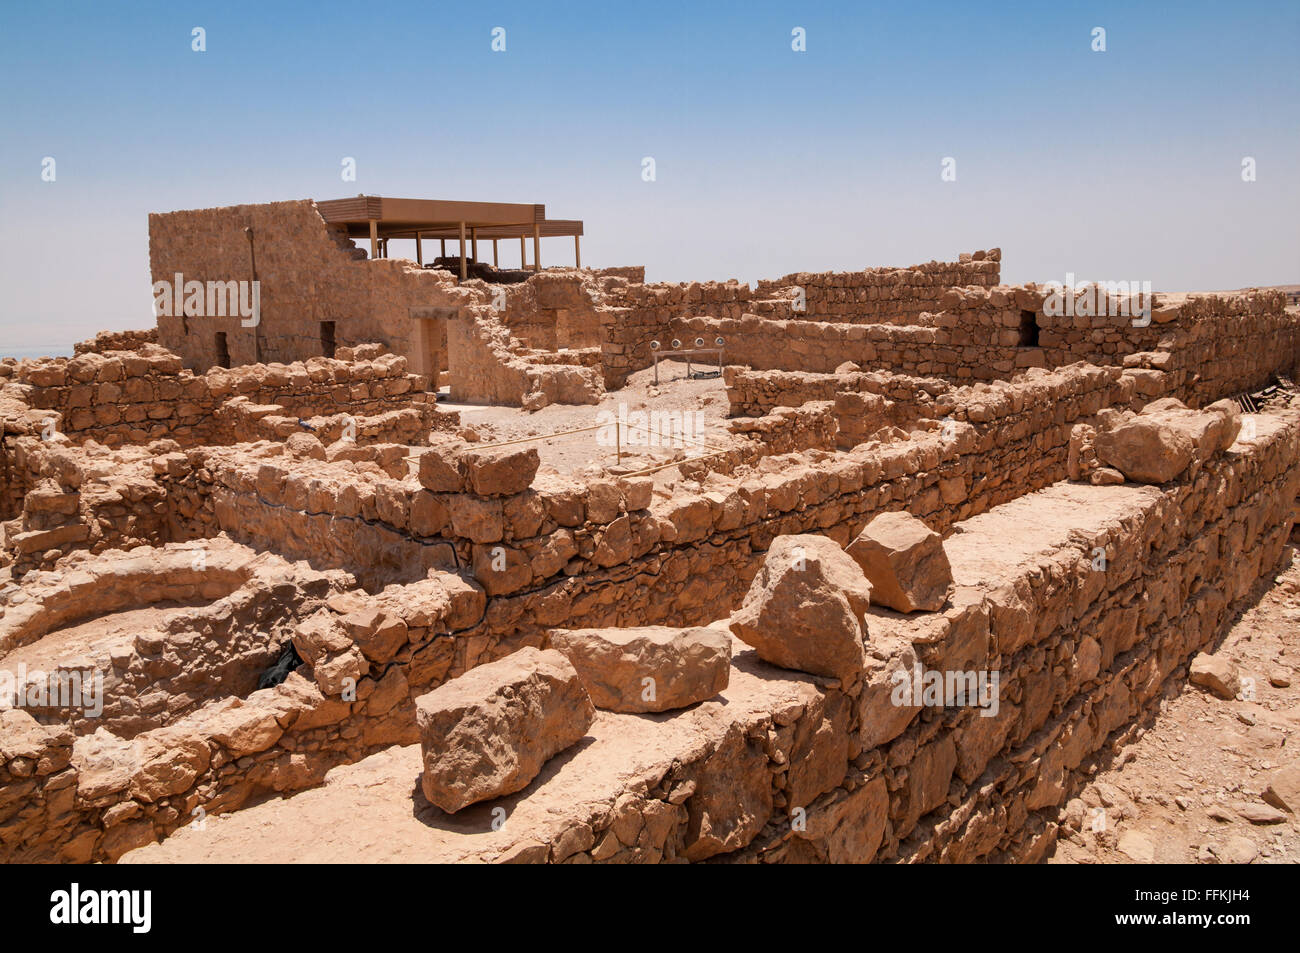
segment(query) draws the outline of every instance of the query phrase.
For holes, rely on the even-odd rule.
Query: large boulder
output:
[[[416,714],[423,759],[421,789],[430,802],[451,814],[476,802],[511,794],[524,788],[537,776],[548,759],[579,741],[593,722],[596,711],[573,665],[560,652],[527,647],[498,661],[481,665],[416,699]]]
[[[1168,411],[1147,415],[1139,415],[1118,424],[1112,429],[1098,433],[1094,442],[1096,455],[1101,462],[1118,470],[1129,480],[1140,483],[1161,484],[1168,482],[1185,471],[1197,456],[1197,443],[1186,427],[1173,424]]]
[[[1227,449],[1233,444],[1241,428],[1241,415],[1234,402],[1227,400],[1217,401],[1199,412],[1179,406],[1177,401],[1166,398],[1147,405],[1140,414],[1126,419],[1096,437],[1095,445],[1098,458],[1121,472],[1133,482],[1161,484],[1178,477],[1194,462],[1202,462]]]
[[[507,496],[521,493],[531,485],[540,464],[540,458],[536,447],[520,448],[514,447],[473,450],[462,453],[460,457],[460,470],[470,490],[479,496]]]
[[[829,538],[813,535],[794,535],[775,538],[740,608],[731,616],[730,629],[739,638],[756,649],[760,658],[779,666],[853,682],[859,677],[865,661],[863,616],[870,604],[871,587],[855,562]]]
[[[907,613],[919,610],[936,611],[946,603],[953,581],[952,571],[940,535],[906,512],[888,512],[874,517],[847,549],[847,554],[855,561],[871,584],[873,603]]]
[[[656,712],[680,708],[711,698],[728,686],[732,640],[725,630],[703,627],[685,628],[645,626],[625,628],[555,630],[550,633],[550,646],[564,654],[575,667],[596,707],[619,712]]]

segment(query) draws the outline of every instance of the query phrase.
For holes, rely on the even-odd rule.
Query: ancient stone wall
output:
[[[730,416],[762,417],[777,407],[797,407],[809,400],[835,400],[838,395],[849,393],[880,396],[889,403],[888,423],[903,424],[925,417],[937,419],[948,413],[948,406],[937,398],[953,389],[954,385],[940,378],[921,378],[884,371],[852,371],[836,374],[795,371],[757,371],[734,365],[724,368],[724,381],[727,391]]]
[[[550,351],[564,349],[599,348],[603,339],[598,301],[602,296],[601,288],[612,283],[601,280],[590,271],[544,271],[520,284],[496,287],[484,286],[482,291],[490,297],[502,296],[505,306],[500,313],[503,322],[526,347]]]
[[[940,310],[940,298],[949,288],[969,285],[990,287],[999,284],[1001,250],[994,249],[961,255],[958,262],[932,262],[900,268],[873,268],[858,272],[822,273],[794,273],[779,279],[759,281],[754,290],[754,298],[794,301],[797,291],[803,292],[803,308],[784,316],[813,321],[876,324],[916,324],[922,313]]]
[[[1093,524],[1045,547],[1027,542],[991,571],[986,558],[1006,521],[970,522],[950,543],[959,589],[948,610],[904,623],[879,609],[868,620],[872,658],[857,687],[817,678],[799,704],[753,716],[741,712],[642,788],[612,793],[609,803],[561,819],[580,836],[558,835],[534,860],[613,859],[908,860],[1038,859],[1053,841],[1056,808],[1085,777],[1090,758],[1122,741],[1137,715],[1157,701],[1193,652],[1211,643],[1257,580],[1277,567],[1294,516],[1300,427],[1294,417],[1265,425],[1256,439],[1211,460],[1185,481],[1164,488],[1059,486],[1011,505],[1032,528],[1038,506],[1058,511],[1088,497],[1102,514]],[[541,615],[542,604],[507,598],[494,607],[460,577],[441,574],[373,597],[338,596],[318,624],[296,630],[308,654],[318,645],[313,681],[297,673],[277,688],[206,708],[126,742],[38,725],[25,711],[0,712],[6,762],[0,774],[7,860],[108,860],[190,821],[196,811],[228,810],[264,793],[293,791],[319,783],[326,766],[415,737],[409,701],[419,689],[532,640],[517,624],[520,610]],[[992,718],[969,706],[950,709],[894,704],[895,673],[918,662],[935,670],[994,669],[1001,675],[1000,704]],[[356,677],[355,702],[327,688],[343,677]],[[518,633],[508,640],[471,636],[481,624]],[[791,824],[798,807],[808,823]]]
[[[325,223],[311,200],[150,214],[150,269],[153,281],[174,283],[179,272],[185,281],[260,281],[261,315],[257,327],[245,327],[240,317],[158,315],[160,343],[179,354],[186,367],[203,371],[219,364],[217,333],[223,333],[231,364],[288,363],[323,355],[322,322],[333,322],[333,337],[338,346],[377,341],[424,369],[428,350],[438,342],[421,336],[413,309],[456,309],[474,299],[472,293],[458,289],[454,278],[444,270],[426,269],[403,259],[357,260],[351,242]],[[252,228],[252,242],[244,230]]]
[[[749,285],[732,280],[725,282],[694,282],[683,284],[630,284],[610,283],[604,292],[600,314],[604,335],[602,343],[605,386],[609,389],[620,388],[632,372],[651,366],[651,341],[659,340],[664,350],[669,350],[672,321],[684,315],[709,315],[738,317],[753,308],[755,300]],[[708,337],[706,347],[713,347],[713,337]],[[693,342],[693,337],[682,342],[689,347]]]
[[[82,862],[114,859],[205,814],[237,809],[249,799],[318,785],[330,766],[415,738],[412,691],[456,674],[479,662],[487,643],[453,636],[482,620],[483,596],[454,576],[442,575],[371,600],[352,594],[336,596],[319,612],[339,618],[352,638],[367,641],[366,654],[354,647],[355,700],[344,700],[338,688],[326,695],[316,682],[295,673],[279,686],[207,706],[128,740],[106,733],[77,736],[68,726],[45,727],[19,708],[0,711],[0,733],[6,758],[0,773],[0,846],[9,860]],[[380,649],[379,632],[398,636]]]
[[[458,317],[448,322],[448,358],[453,371],[451,378],[451,399],[458,402],[481,403],[537,409],[552,403],[596,404],[604,391],[599,370],[591,366],[532,361],[518,340],[514,338],[493,307],[475,306],[463,309]]]
[[[140,350],[143,344],[158,344],[158,332],[156,327],[141,330],[103,331],[96,334],[94,338],[74,343],[74,356],[89,352],[104,353],[110,351],[131,351]]]
[[[165,349],[145,344],[138,352],[87,352],[70,359],[59,358],[22,362],[14,367],[11,381],[27,387],[22,396],[35,409],[52,411],[57,417],[55,429],[78,442],[92,439],[111,447],[167,438],[187,446],[255,439],[260,435],[240,424],[247,415],[220,414],[223,405],[236,400],[264,409],[259,416],[271,414],[296,420],[343,414],[362,418],[429,402],[430,398],[419,386],[422,378],[406,373],[406,359],[393,354],[352,362],[321,358],[290,364],[255,364],[232,369],[216,368],[198,375],[182,367],[179,357]]]
[[[1127,404],[1133,393],[1133,381],[1116,368],[1079,367],[972,390],[950,409],[950,424],[894,442],[858,447],[843,456],[822,451],[736,458],[756,464],[757,472],[738,479],[715,474],[703,485],[687,483],[669,496],[655,495],[648,479],[576,481],[547,476],[503,495],[481,496],[462,482],[432,491],[414,481],[280,454],[249,462],[227,454],[207,457],[218,529],[292,559],[308,559],[319,568],[366,566],[378,581],[406,580],[430,567],[467,568],[490,596],[530,593],[549,607],[541,614],[583,625],[613,625],[618,618],[686,624],[708,622],[721,606],[736,604],[756,569],[754,558],[775,535],[822,530],[844,541],[875,513],[904,508],[941,528],[1067,476],[1071,426],[1111,404]],[[645,586],[644,596],[627,605],[588,603],[580,596],[585,587],[614,569]],[[775,439],[826,445],[832,440],[827,409],[814,406]]]
[[[103,681],[100,707],[90,718],[82,705],[61,705],[57,699],[27,699],[24,708],[43,724],[66,724],[79,736],[102,728],[123,739],[169,723],[210,701],[231,696],[244,697],[256,689],[259,676],[276,658],[298,621],[320,608],[333,592],[356,585],[346,573],[323,574],[218,538],[183,545],[143,546],[130,551],[114,550],[69,561],[58,581],[42,579],[23,588],[27,599],[8,608],[0,621],[0,648],[9,671],[32,655],[30,670],[99,674]],[[13,652],[50,632],[107,614],[151,606],[187,606],[183,614],[173,613],[122,638],[99,640],[73,664],[41,670],[41,653]],[[205,651],[191,658],[200,643]]]
[[[778,706],[754,711],[737,690],[733,717],[641,773],[648,780],[575,808],[541,848],[510,847],[500,856],[542,862],[640,862],[677,859],[745,862],[1040,861],[1055,841],[1059,807],[1089,779],[1095,766],[1123,747],[1166,692],[1177,691],[1191,657],[1221,636],[1256,584],[1277,570],[1292,521],[1296,476],[1289,471],[1300,435],[1294,420],[1210,466],[1195,479],[1173,488],[1055,488],[1010,505],[1028,522],[1038,509],[1091,502],[1110,512],[1090,531],[1010,560],[993,576],[979,573],[977,552],[1005,551],[1002,523],[971,521],[955,539],[965,541],[971,556],[956,555],[954,568],[974,585],[941,614],[905,618],[875,609],[868,616],[869,667],[859,689],[814,676]],[[910,676],[917,665],[932,673],[998,672],[1000,703],[995,710],[971,704],[949,707],[897,704],[898,674]],[[1245,565],[1233,564],[1240,544],[1258,554]],[[1097,569],[1097,548],[1110,556],[1105,569]]]
[[[932,324],[943,332],[928,357],[938,362],[940,376],[961,378],[953,363],[982,356],[999,375],[1021,366],[1059,366],[1081,360],[1099,364],[1129,364],[1159,370],[1171,375],[1164,389],[1195,406],[1266,385],[1276,373],[1290,374],[1300,358],[1300,320],[1285,311],[1284,294],[1266,291],[1234,296],[1201,295],[1156,301],[1149,318],[1120,311],[1123,298],[1106,298],[1106,314],[1049,314],[1043,289],[1026,288],[952,289],[943,297],[944,312],[932,316]],[[1037,328],[1034,346],[1018,345],[1027,319]]]
[[[951,289],[944,295],[945,310],[931,316],[930,325],[865,325],[769,320],[750,314],[738,319],[689,316],[671,322],[670,333],[681,339],[725,337],[727,362],[760,370],[802,370],[828,374],[847,361],[867,370],[886,369],[899,374],[940,377],[954,382],[1004,380],[1029,367],[1061,367],[1081,360],[1117,365],[1132,357],[1134,364],[1181,371],[1165,386],[1167,391],[1199,405],[1258,385],[1278,373],[1290,374],[1300,358],[1300,323],[1281,309],[1283,295],[1265,292],[1231,298],[1201,297],[1155,309],[1150,326],[1133,328],[1129,315],[1053,318],[1042,313],[1043,292],[1032,289]],[[1027,318],[1036,329],[1036,342],[1022,344],[1022,324]],[[1222,357],[1206,361],[1205,347],[1222,347]]]
[[[299,450],[296,438],[279,438],[253,445],[182,448],[176,441],[164,440],[112,450],[92,442],[81,448],[28,436],[16,441],[15,468],[29,487],[17,518],[6,525],[5,547],[12,560],[15,576],[50,566],[66,554],[80,550],[92,552],[203,539],[217,535],[223,527],[216,510],[217,475],[234,460],[246,463],[292,456]],[[340,478],[404,478],[409,471],[410,444],[383,443],[364,434],[368,427],[385,423],[382,417],[356,419],[357,439],[339,440],[322,449],[317,436],[294,429],[328,463],[337,465]],[[226,524],[237,533],[249,534],[238,512],[227,514]],[[323,552],[346,553],[341,541],[325,543]]]

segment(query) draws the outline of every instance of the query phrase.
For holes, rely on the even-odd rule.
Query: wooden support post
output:
[[[492,239],[493,255],[493,268],[499,268],[498,253],[498,239],[494,238]]]
[[[421,234],[417,231],[415,236],[417,257],[417,264],[423,266],[422,253],[422,243]]]
[[[534,270],[540,272],[541,268],[540,249],[540,225],[535,223],[533,230]]]
[[[580,246],[580,236],[574,235],[575,247],[575,267],[581,269]]]
[[[446,256],[446,238],[440,240],[441,244],[441,250],[440,254],[444,259]]]
[[[466,249],[466,227],[463,221],[459,223],[460,263],[460,276],[461,280],[467,280]]]
[[[378,241],[377,220],[369,220],[369,227],[371,250],[371,259],[377,258],[379,254]]]
[[[474,262],[478,262],[477,237],[477,228],[471,228],[471,258]]]
[[[520,237],[521,258],[520,269],[523,270],[527,268],[526,251],[525,237],[522,233]]]

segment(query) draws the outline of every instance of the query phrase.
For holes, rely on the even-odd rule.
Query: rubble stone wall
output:
[[[1010,578],[993,580],[983,604],[947,610],[933,640],[906,645],[882,663],[857,702],[861,748],[838,790],[817,795],[804,834],[780,818],[737,857],[776,861],[824,860],[843,843],[880,843],[875,859],[1030,862],[1041,859],[1054,841],[1058,809],[1090,779],[1092,765],[1122,748],[1166,691],[1177,691],[1192,655],[1212,647],[1248,599],[1257,583],[1280,569],[1293,518],[1297,477],[1290,463],[1300,445],[1295,419],[1249,448],[1237,449],[1179,487],[1146,493],[1147,500],[1100,532],[1040,554]],[[1000,670],[1001,705],[996,717],[986,717],[973,708],[902,710],[888,704],[889,674],[914,662],[936,671]],[[1104,570],[1095,568],[1098,548],[1108,555]],[[872,860],[864,851],[849,859]]]
[[[703,624],[739,601],[757,569],[757,557],[776,535],[822,531],[844,543],[876,513],[904,508],[940,529],[1067,476],[1070,428],[1106,406],[1129,403],[1134,383],[1118,369],[1084,366],[975,390],[951,408],[951,425],[835,456],[821,449],[757,458],[757,474],[739,480],[715,474],[705,486],[686,486],[670,497],[654,494],[647,478],[578,482],[552,478],[503,497],[425,490],[411,478],[361,477],[326,465],[279,458],[214,466],[217,526],[237,538],[322,568],[368,565],[379,579],[394,579],[432,567],[466,568],[489,595],[533,594],[552,625],[566,619],[575,626],[630,624]],[[829,443],[828,409],[814,406],[790,425],[803,442]],[[636,580],[622,600],[587,599],[586,587],[612,574]]]
[[[600,370],[590,366],[532,361],[493,307],[476,306],[463,309],[458,317],[448,322],[448,358],[453,371],[451,378],[451,399],[458,402],[480,403],[536,409],[551,403],[574,404],[595,404],[604,392]]]
[[[805,320],[825,322],[916,324],[922,313],[939,310],[941,297],[950,288],[957,286],[995,286],[1000,280],[1000,248],[961,255],[958,262],[932,262],[900,268],[871,268],[859,272],[797,273],[773,280],[760,280],[754,290],[754,298],[794,300],[795,288],[803,291],[804,309],[788,316]]]
[[[87,352],[70,359],[60,358],[21,362],[11,375],[14,385],[27,385],[22,397],[35,409],[53,411],[57,416],[56,430],[79,442],[91,439],[111,447],[168,438],[187,446],[255,439],[251,432],[230,430],[233,417],[219,413],[223,405],[234,400],[265,408],[265,412],[300,418],[346,414],[358,417],[375,415],[430,401],[419,376],[406,373],[406,359],[393,354],[352,362],[321,358],[289,364],[255,364],[232,369],[216,368],[198,375],[182,367],[179,357],[163,348],[144,346],[139,352]]]
[[[1133,734],[1166,693],[1178,691],[1192,655],[1215,644],[1250,598],[1253,587],[1279,570],[1292,524],[1297,477],[1290,464],[1300,445],[1295,417],[1252,446],[1238,448],[1207,466],[1196,478],[1168,489],[1127,488],[1132,501],[1096,531],[1033,554],[941,614],[902,618],[873,609],[868,619],[868,667],[861,685],[846,692],[836,680],[816,679],[812,696],[728,724],[650,776],[649,783],[575,817],[531,858],[534,862],[641,862],[678,859],[741,862],[1038,862],[1055,842],[1060,809]],[[918,663],[930,672],[999,672],[999,706],[991,718],[974,708],[895,705],[896,673],[911,673]],[[1098,546],[1110,556],[1105,570],[1095,568]],[[1023,499],[1025,518],[1032,518],[1033,502]],[[1241,565],[1235,553],[1254,553]]]
[[[1285,311],[1285,296],[1279,292],[1263,291],[1233,296],[1200,295],[1163,303],[1158,295],[1146,326],[1133,326],[1147,318],[1119,312],[1121,299],[1109,298],[1104,315],[1047,314],[1043,289],[1025,288],[953,289],[944,298],[945,311],[932,317],[934,327],[946,333],[930,357],[940,363],[942,377],[957,377],[948,368],[954,358],[963,359],[992,342],[1014,353],[988,356],[999,374],[1024,365],[1055,367],[1077,361],[1148,368],[1169,374],[1166,391],[1198,407],[1230,395],[1265,386],[1276,373],[1290,374],[1300,358],[1300,320]],[[1037,347],[1018,347],[1019,325],[1029,311],[1037,328]]]
[[[256,689],[258,677],[276,659],[298,621],[317,610],[333,590],[354,584],[346,573],[323,574],[218,538],[188,544],[109,551],[69,562],[58,576],[23,587],[28,597],[22,604],[8,606],[0,622],[0,656],[40,638],[43,633],[106,614],[155,605],[186,605],[187,610],[110,647],[92,646],[81,662],[60,668],[65,672],[99,672],[102,678],[102,710],[90,718],[82,706],[62,707],[56,702],[23,706],[42,724],[67,725],[79,736],[102,728],[124,739],[172,722],[209,701],[231,696],[244,697]],[[194,658],[193,648],[200,643],[205,650]]]
[[[1259,578],[1277,569],[1290,531],[1299,476],[1291,465],[1300,447],[1300,424],[1292,417],[1207,463],[1187,481],[1162,488],[1088,488],[1127,495],[1125,508],[1100,528],[1040,551],[939,613],[901,623],[876,609],[869,619],[869,670],[856,688],[822,680],[817,697],[790,709],[731,726],[674,764],[657,783],[569,823],[581,837],[561,836],[535,859],[572,860],[574,844],[592,860],[708,859],[792,861],[1039,859],[1053,843],[1057,808],[1086,778],[1091,760],[1121,746],[1139,717],[1179,680],[1192,653],[1213,643]],[[39,725],[24,711],[1,712],[0,837],[6,860],[111,860],[206,813],[234,809],[253,798],[318,785],[329,765],[415,738],[411,698],[428,685],[535,640],[517,625],[520,614],[543,615],[533,598],[489,601],[460,576],[439,575],[369,597],[341,595],[328,609],[350,641],[316,663],[316,678],[341,659],[358,675],[354,702],[326,693],[301,673],[275,688],[200,710],[126,741]],[[926,709],[893,703],[894,671],[909,670],[918,659],[930,670],[996,669],[1000,674],[1000,706],[992,719],[971,708]],[[632,812],[653,823],[650,838],[606,839]],[[607,579],[600,600],[612,608],[626,584]],[[475,631],[513,629],[510,638],[472,637]],[[794,808],[804,808],[808,822],[793,830]],[[1098,547],[1109,557],[1104,571],[1095,567]],[[702,839],[702,814],[708,813],[710,836]]]
[[[166,440],[112,450],[98,445],[72,447],[25,436],[17,442],[16,468],[30,486],[16,520],[9,524],[5,544],[12,556],[16,576],[37,568],[48,568],[69,552],[85,550],[91,553],[211,538],[221,532],[214,494],[219,485],[217,475],[233,461],[282,460],[290,445],[283,439],[230,448],[218,446],[182,449],[175,441]],[[360,434],[369,424],[361,417],[358,442],[340,441],[326,449],[326,457],[340,466],[341,479],[360,472],[365,479],[407,476],[409,445],[366,441]],[[237,512],[226,519],[233,532],[246,531]],[[276,530],[268,527],[267,535],[274,538]],[[323,552],[336,551],[326,542]],[[336,561],[330,569],[345,565]]]
[[[144,731],[129,739],[106,733],[77,736],[68,726],[42,726],[22,709],[0,710],[0,737],[6,761],[0,769],[0,853],[7,861],[50,862],[110,861],[201,817],[238,808],[250,800],[319,785],[329,768],[396,744],[410,744],[416,739],[413,696],[487,659],[478,656],[492,648],[490,640],[456,636],[482,622],[483,595],[454,576],[442,575],[390,593],[373,603],[355,595],[338,597],[324,613],[342,617],[359,641],[379,631],[400,631],[400,644],[380,660],[363,657],[358,648],[354,698],[347,700],[339,690],[326,695],[311,678],[295,673],[278,686],[202,707],[164,726]],[[502,646],[504,655],[517,646]]]
[[[621,387],[632,372],[652,366],[651,341],[659,340],[663,350],[669,350],[674,320],[686,315],[712,315],[738,318],[747,311],[762,310],[748,285],[732,280],[725,282],[694,282],[683,284],[632,284],[610,283],[602,296],[600,316],[603,331],[602,350],[605,385],[608,390]],[[706,338],[705,347],[714,347],[714,335]],[[682,340],[685,346],[693,346],[693,336]]]
[[[140,350],[144,344],[158,344],[158,332],[156,327],[141,330],[101,331],[92,338],[74,344],[74,356],[89,352],[104,353],[110,351],[131,351]]]
[[[854,372],[843,374],[827,374],[797,371],[757,371],[735,365],[723,368],[730,416],[760,417],[778,407],[797,407],[808,401],[835,400],[839,394],[852,393],[877,395],[888,401],[888,423],[907,424],[923,417],[937,419],[947,413],[935,398],[952,390],[953,384],[939,378],[920,378],[888,372]]]
[[[1131,316],[1051,317],[1042,313],[1043,293],[1032,289],[950,289],[943,298],[947,309],[932,316],[930,325],[831,324],[826,322],[767,320],[749,313],[741,318],[689,317],[672,321],[670,332],[680,339],[723,336],[727,342],[725,362],[761,370],[797,370],[828,374],[847,361],[867,371],[880,370],[957,382],[1004,380],[1029,367],[1056,368],[1080,361],[1150,368],[1174,373],[1165,390],[1198,405],[1263,384],[1275,373],[1291,374],[1300,356],[1300,320],[1282,310],[1283,296],[1270,291],[1229,298],[1201,297],[1155,309],[1150,326],[1133,328]],[[1026,312],[1039,329],[1037,345],[1019,345]],[[1206,347],[1220,357],[1208,357]]]
[[[570,271],[544,271],[523,283],[501,287],[484,287],[484,292],[490,296],[503,294],[505,307],[501,313],[502,320],[526,347],[551,351],[563,349],[599,348],[603,340],[599,308],[600,288],[610,284],[591,272],[574,270]]]

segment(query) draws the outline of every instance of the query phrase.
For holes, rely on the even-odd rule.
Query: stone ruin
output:
[[[648,284],[639,269],[545,269],[506,289],[401,261],[353,256],[305,202],[253,207],[261,236],[292,235],[300,255],[264,253],[268,306],[258,342],[225,318],[231,368],[218,366],[214,321],[160,318],[156,330],[104,333],[66,358],[0,361],[0,655],[0,855],[7,861],[78,862],[181,858],[202,818],[268,811],[287,825],[330,771],[369,765],[398,820],[345,803],[343,816],[429,861],[550,862],[1033,862],[1052,852],[1065,805],[1095,768],[1120,752],[1165,696],[1216,675],[1192,664],[1286,563],[1299,489],[1300,417],[1290,384],[1300,359],[1300,318],[1275,291],[1226,296],[1157,295],[1145,325],[1122,312],[1055,317],[1038,286],[1002,286],[998,249],[942,263],[741,283]],[[592,416],[642,380],[660,343],[724,340],[710,453],[679,453],[652,467],[547,462],[543,437],[491,441],[465,405],[507,406],[518,420],[540,420],[549,409]],[[152,219],[153,272],[190,271],[225,247],[213,230],[242,210],[207,210]],[[212,858],[249,859],[216,827],[202,835]],[[337,313],[329,354],[312,324]]]

